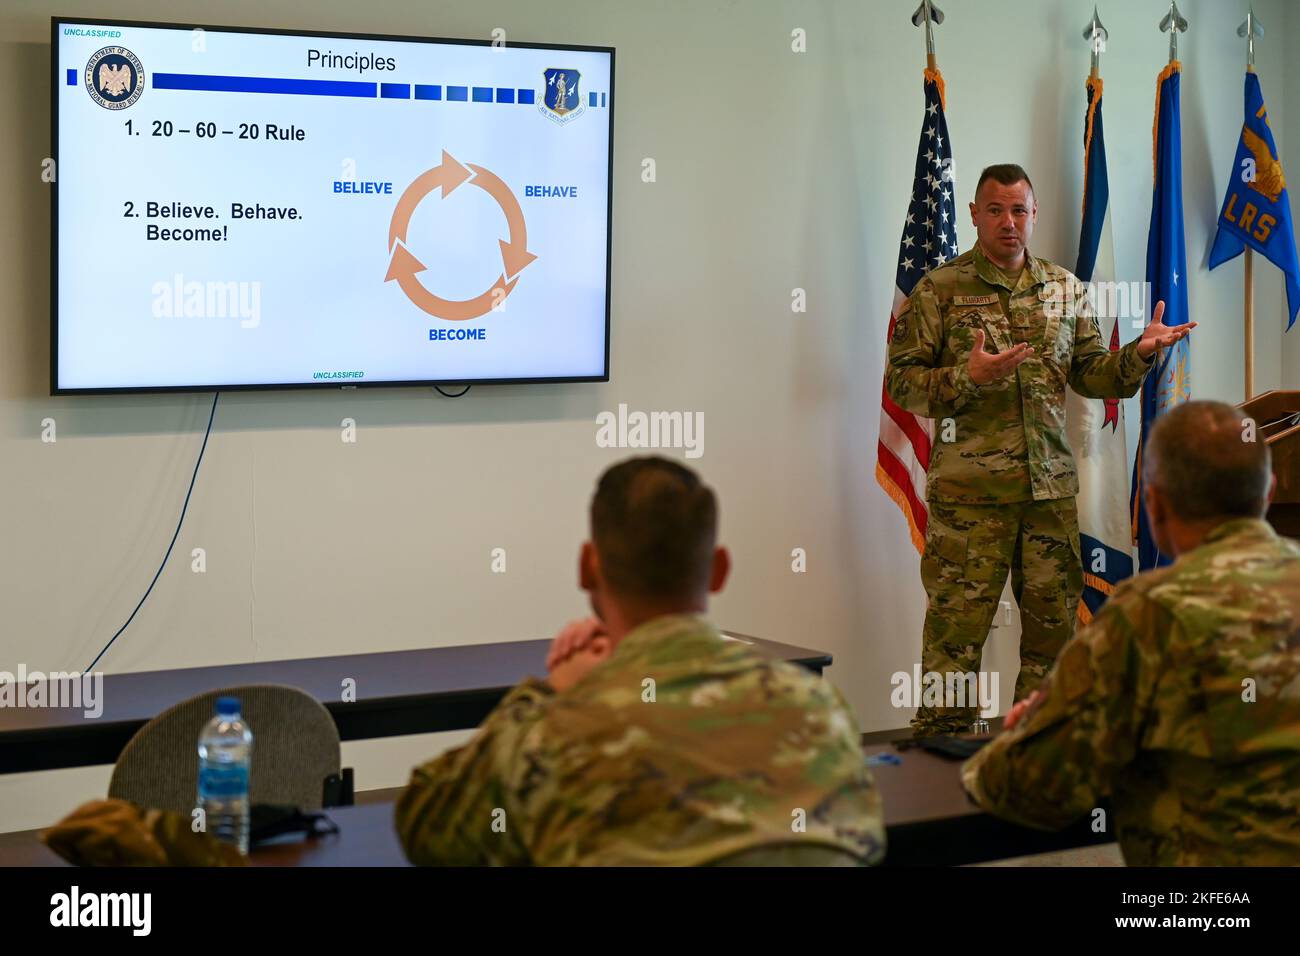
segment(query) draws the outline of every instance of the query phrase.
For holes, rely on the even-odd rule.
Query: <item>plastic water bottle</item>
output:
[[[199,739],[198,806],[203,812],[207,832],[218,839],[236,846],[242,854],[247,854],[249,835],[249,784],[253,735],[241,716],[239,698],[222,696],[216,702],[216,716],[206,724]]]

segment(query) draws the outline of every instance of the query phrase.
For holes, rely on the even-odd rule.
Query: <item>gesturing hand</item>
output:
[[[1136,353],[1145,360],[1155,353],[1158,348],[1164,348],[1172,345],[1190,333],[1198,324],[1192,322],[1171,327],[1164,325],[1162,320],[1165,309],[1164,301],[1159,301],[1154,309],[1151,321],[1146,327],[1139,341]]]
[[[967,365],[970,378],[978,385],[983,385],[1011,374],[1018,366],[1033,354],[1034,349],[1026,343],[1020,343],[1003,353],[990,353],[984,350],[985,334],[982,329],[974,329],[974,345]]]

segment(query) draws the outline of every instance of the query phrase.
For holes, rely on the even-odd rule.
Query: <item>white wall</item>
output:
[[[431,3],[259,2],[62,2],[59,14],[383,33],[481,37],[502,26],[513,39],[617,46],[612,381],[607,385],[480,387],[456,402],[422,390],[225,394],[176,556],[136,621],[103,663],[112,672],[542,637],[585,608],[574,574],[588,497],[599,470],[627,453],[595,447],[595,414],[615,407],[703,411],[706,454],[694,464],[721,495],[723,536],[735,555],[734,579],[714,607],[722,626],[833,651],[832,679],[848,693],[866,730],[901,726],[911,714],[890,708],[889,675],[917,660],[924,598],[902,518],[873,481],[885,325],[920,120],[923,38],[908,20],[915,0],[703,0]],[[0,669],[81,669],[136,605],[170,537],[196,453],[211,396],[48,397],[49,195],[38,174],[49,149],[47,6],[34,0],[6,0],[0,25],[0,239]],[[1034,176],[1042,209],[1034,252],[1072,264],[1077,243],[1088,0],[951,0],[938,37],[961,198],[986,163],[1019,160]],[[1192,307],[1196,396],[1241,399],[1240,262],[1208,274],[1204,266],[1241,119],[1243,47],[1234,32],[1247,4],[1185,0],[1183,142]],[[1119,279],[1142,279],[1149,205],[1154,78],[1166,59],[1162,0],[1102,4],[1111,39],[1102,67]],[[107,768],[0,777],[0,830],[43,825],[105,788]],[[1284,157],[1300,169],[1287,102],[1300,103],[1300,68],[1284,64],[1284,38],[1296,35],[1300,16],[1279,0],[1254,2],[1268,29],[1257,62]],[[1259,387],[1297,386],[1292,338],[1282,339],[1282,284],[1276,268],[1257,267]],[[457,735],[346,744],[361,789],[402,784],[411,765]],[[991,660],[1014,673],[1015,633],[999,633]],[[342,444],[337,426],[347,416],[361,425],[357,445]],[[508,549],[508,574],[489,574],[491,548]],[[207,549],[208,573],[190,573],[190,548]],[[791,315],[792,288],[807,289],[809,313]],[[808,573],[790,573],[793,547],[808,549]],[[641,158],[657,160],[658,183],[640,182]],[[40,442],[40,421],[57,419],[58,443]],[[790,31],[807,30],[808,53],[791,53]]]

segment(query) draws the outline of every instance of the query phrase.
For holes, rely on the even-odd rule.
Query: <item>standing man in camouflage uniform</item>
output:
[[[1093,621],[1068,642],[1042,688],[1011,710],[1006,731],[963,766],[963,783],[978,805],[1003,818],[1043,828],[1058,828],[1094,811],[1099,800],[1111,794],[1117,838],[1128,865],[1300,865],[1300,544],[1278,536],[1262,518],[1275,486],[1268,447],[1239,409],[1217,402],[1188,402],[1158,418],[1144,451],[1145,503],[1157,543],[1178,561],[1121,583]]]
[[[1157,349],[1181,339],[1196,323],[1170,328],[1163,325],[1161,302],[1141,337],[1113,354],[1105,346],[1081,284],[1067,269],[1028,254],[1027,246],[1038,213],[1031,182],[1022,167],[1008,163],[983,170],[970,208],[978,239],[974,248],[924,275],[900,311],[889,346],[888,394],[904,410],[936,420],[927,486],[928,525],[920,572],[929,598],[922,643],[922,670],[945,675],[975,672],[1010,568],[1022,625],[1017,700],[1036,687],[1071,633],[1083,585],[1076,506],[1077,474],[1066,436],[1066,384],[1086,398],[1129,397],[1136,393]],[[969,731],[975,707],[921,707],[912,722],[916,734]]]
[[[427,864],[654,865],[733,864],[853,865],[878,862],[885,852],[881,802],[861,753],[859,730],[847,704],[831,684],[796,665],[766,659],[741,642],[725,640],[703,617],[710,592],[721,590],[729,569],[727,550],[715,546],[717,519],[715,495],[690,470],[661,458],[634,458],[603,474],[591,505],[591,540],[581,548],[580,578],[598,618],[571,624],[553,642],[547,680],[528,679],[509,692],[469,743],[417,768],[397,805],[396,824],[405,852],[413,862]]]

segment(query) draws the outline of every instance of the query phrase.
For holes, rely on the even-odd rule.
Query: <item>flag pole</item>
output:
[[[1085,190],[1088,177],[1088,158],[1091,140],[1094,111],[1101,97],[1102,85],[1100,74],[1100,55],[1105,51],[1109,33],[1100,20],[1096,5],[1091,20],[1085,27],[1082,36],[1090,43],[1091,53],[1090,73],[1086,85],[1089,104],[1087,115],[1085,134],[1084,176]],[[1086,195],[1083,201],[1086,213]]]
[[[1244,306],[1245,398],[1248,402],[1254,395],[1254,305],[1253,282],[1253,250],[1247,244],[1244,251]],[[1253,13],[1252,6],[1245,21],[1238,27],[1237,34],[1247,39],[1247,73],[1254,73],[1254,41],[1256,36],[1263,36],[1263,28]]]
[[[1170,33],[1169,56],[1169,64],[1178,61],[1178,33],[1188,31],[1188,22],[1181,14],[1177,7],[1176,2],[1171,1],[1169,11],[1161,21],[1159,27],[1161,31]]]
[[[1105,51],[1108,38],[1108,32],[1100,20],[1098,12],[1095,5],[1092,19],[1083,32],[1083,37],[1091,43],[1091,57],[1090,78],[1099,79],[1100,54]]]
[[[1177,7],[1175,0],[1171,0],[1169,11],[1159,23],[1159,30],[1170,33],[1168,69],[1179,62],[1178,45],[1178,33],[1187,31],[1188,23]],[[1151,304],[1154,309],[1154,303]]]
[[[917,26],[924,24],[927,56],[927,69],[932,71],[937,70],[937,60],[935,49],[932,25],[937,24],[942,24],[944,17],[943,12],[929,0],[923,0],[912,16],[912,23]]]
[[[909,297],[929,265],[929,256],[922,257],[918,252],[938,246],[937,260],[948,246],[957,254],[955,203],[950,186],[952,178],[951,143],[947,142],[946,109],[943,78],[938,69],[932,26],[943,23],[944,15],[931,0],[922,0],[912,17],[913,25],[924,28],[928,63],[924,73],[924,102],[907,218],[900,239],[894,296],[888,329],[888,339],[906,328],[899,325]],[[933,420],[903,409],[890,395],[888,365],[882,381],[882,402],[875,477],[880,486],[907,518],[911,541],[918,553],[924,553],[929,516],[925,491],[925,476],[930,466],[935,432]],[[912,214],[930,207],[928,199],[944,210],[942,218]],[[936,180],[930,166],[941,170]],[[908,252],[920,240],[919,249]]]

